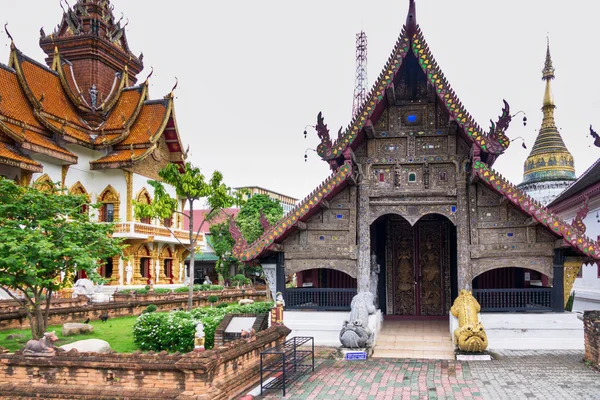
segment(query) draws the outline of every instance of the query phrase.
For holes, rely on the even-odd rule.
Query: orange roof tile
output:
[[[28,85],[36,99],[40,100],[43,97],[42,105],[45,112],[72,123],[80,126],[85,129],[86,127],[80,119],[75,109],[67,95],[66,95],[60,82],[60,78],[52,71],[24,58],[21,63],[23,73]]]
[[[25,130],[25,137],[26,141],[32,144],[39,146],[44,147],[50,150],[54,151],[73,157],[78,157],[68,150],[58,145],[49,138],[40,133],[34,132],[30,130]]]
[[[67,125],[55,120],[48,119],[47,122],[60,131],[64,130],[67,135],[87,143],[91,143],[92,142],[91,138],[88,133],[80,129],[75,128],[71,125]]]
[[[151,140],[158,132],[164,124],[168,115],[169,109],[168,102],[164,101],[158,102],[147,102],[142,109],[130,131],[129,136],[124,141],[119,143],[119,145],[140,144],[149,143]]]
[[[142,88],[137,88],[135,89],[123,90],[117,103],[114,107],[104,125],[102,129],[109,130],[123,129],[127,122],[129,122],[137,110],[137,107],[140,103],[143,90]]]
[[[28,157],[24,156],[20,154],[11,146],[4,142],[0,142],[0,158],[3,158],[7,160],[12,160],[13,162],[26,164],[31,167],[26,169],[32,169],[42,171],[42,166],[38,163]]]
[[[122,149],[124,150],[119,150],[112,153],[95,161],[91,162],[91,164],[98,164],[118,162],[128,161],[132,160],[132,150],[128,149]],[[144,148],[140,149],[133,149],[133,160],[136,160],[152,149],[150,148]]]
[[[0,114],[15,120],[21,121],[33,127],[41,128],[41,125],[34,116],[32,107],[21,89],[17,79],[16,73],[8,70],[4,66],[0,66],[0,95],[2,99],[0,102]]]

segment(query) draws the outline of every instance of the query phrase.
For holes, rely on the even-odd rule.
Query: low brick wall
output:
[[[256,339],[250,342],[240,340],[223,347],[201,353],[176,354],[158,353],[111,354],[79,353],[75,351],[57,353],[54,357],[42,358],[25,357],[19,352],[12,354],[0,354],[0,397],[26,399],[30,398],[93,399],[99,400],[121,398],[137,399],[220,400],[231,399],[255,386],[259,380],[260,352],[284,341],[290,330],[283,326],[274,326],[257,334]]]
[[[240,332],[234,334],[225,332],[233,317],[255,317],[256,319],[252,327],[257,333],[268,328],[268,319],[271,313],[264,313],[262,314],[227,314],[215,330],[214,337],[214,347],[218,347],[231,342],[237,340],[241,337],[241,332]]]
[[[584,327],[585,349],[585,360],[591,362],[596,367],[600,367],[600,311],[584,311]]]
[[[87,305],[89,301],[87,297],[83,296],[79,296],[72,299],[52,299],[51,304],[51,308],[60,308],[79,307]],[[14,300],[0,300],[0,315],[4,313],[17,312],[20,310],[20,303]]]
[[[125,301],[89,304],[85,302],[76,306],[52,308],[49,317],[49,325],[57,325],[72,322],[82,322],[89,318],[93,320],[97,320],[108,311],[109,318],[140,315],[145,308],[150,304],[156,305],[158,311],[168,311],[180,308],[187,309],[187,296],[153,296],[149,298],[145,296],[131,296]],[[22,310],[7,312],[0,312],[0,330],[13,329],[29,329],[29,321]],[[265,292],[256,292],[243,294],[234,292],[222,294],[219,298],[219,302],[232,303],[247,298],[257,301],[266,301]],[[208,295],[204,293],[194,296],[193,307],[200,307],[211,306],[207,299]]]

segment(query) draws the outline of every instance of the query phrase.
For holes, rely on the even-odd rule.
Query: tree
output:
[[[97,261],[123,254],[122,240],[112,237],[114,224],[97,223],[91,220],[88,210],[88,198],[84,195],[72,195],[55,185],[49,184],[36,188],[19,186],[7,179],[0,179],[0,286],[6,293],[20,304],[29,319],[33,338],[40,338],[46,332],[52,294],[72,283],[73,274],[83,270],[93,282],[102,282],[101,278],[97,271]],[[15,291],[20,291],[23,297],[17,295]]]
[[[236,218],[236,222],[246,241],[250,244],[257,240],[264,232],[264,228],[261,222],[261,211],[269,223],[273,224],[278,221],[283,217],[283,208],[278,200],[274,200],[266,195],[255,195],[248,200],[241,208],[239,213]],[[223,269],[231,264],[240,262],[236,258],[232,257],[231,253],[235,243],[229,231],[229,221],[211,226],[210,230],[213,241],[213,246],[215,253],[219,258],[217,267]],[[252,265],[247,265],[243,270],[249,274],[262,273],[262,268]]]
[[[274,224],[283,217],[283,209],[279,201],[275,200],[264,194],[252,196],[241,209],[236,218],[237,223],[243,236],[249,244],[254,242],[265,232],[260,220],[262,212],[270,224]]]
[[[192,166],[189,162],[184,165],[183,170],[177,164],[169,164],[158,172],[162,182],[152,180],[147,182],[154,188],[154,199],[150,205],[134,202],[135,215],[139,217],[159,218],[163,221],[172,217],[175,212],[188,217],[189,244],[180,243],[190,254],[189,276],[188,310],[192,309],[195,255],[198,238],[204,224],[209,221],[224,208],[242,204],[241,193],[231,194],[231,189],[223,183],[223,175],[216,170],[208,183],[199,168]],[[197,231],[194,231],[194,202],[204,199],[208,205],[209,210]],[[178,200],[170,196],[165,189],[163,182],[175,188],[177,198],[184,199],[188,204],[188,213],[177,210]],[[165,227],[171,231],[171,227],[165,224]]]

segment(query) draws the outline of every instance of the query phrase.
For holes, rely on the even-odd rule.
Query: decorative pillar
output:
[[[261,265],[269,288],[269,292],[271,293],[271,298],[274,299],[276,298],[277,274],[277,264],[266,263]]]
[[[70,165],[64,165],[62,166],[61,175],[61,187],[65,189],[65,185],[67,174],[69,170]]]
[[[465,174],[459,174],[456,184],[457,188],[456,226],[457,240],[457,292],[463,289],[471,290],[472,286],[473,272],[471,267],[470,250],[470,227],[469,216],[473,211],[469,209],[468,194],[468,187]],[[472,190],[472,195],[476,195],[476,191]]]
[[[370,240],[369,209],[369,187],[366,181],[366,177],[363,175],[358,186],[358,214],[357,218],[358,248],[358,265],[357,281],[358,293],[368,292],[370,285]]]
[[[286,298],[285,275],[284,252],[276,253],[276,291],[282,293],[284,299]]]
[[[553,275],[553,279],[552,302],[553,311],[559,313],[564,311],[564,264],[565,258],[563,249],[554,249]]]
[[[145,284],[146,282],[142,280],[144,279],[141,273],[141,257],[137,256],[132,256],[133,258],[133,284],[138,284],[142,283]]]
[[[584,259],[569,257],[565,260],[564,265],[564,306],[566,307],[569,298],[574,284],[578,274],[584,262]]]
[[[124,280],[124,263],[123,259],[119,257],[119,286],[123,286]]]
[[[132,177],[133,173],[129,171],[123,171],[126,183],[126,221],[129,222],[133,221],[133,179]]]

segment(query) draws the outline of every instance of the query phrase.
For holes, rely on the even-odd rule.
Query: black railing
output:
[[[306,309],[329,310],[350,310],[350,306],[352,299],[357,293],[357,289],[325,288],[298,288],[294,289],[286,289],[285,300],[286,309]]]
[[[479,289],[473,290],[473,296],[477,299],[481,306],[481,311],[497,311],[516,312],[520,311],[531,312],[543,312],[552,311],[552,288],[531,288],[527,289]]]

